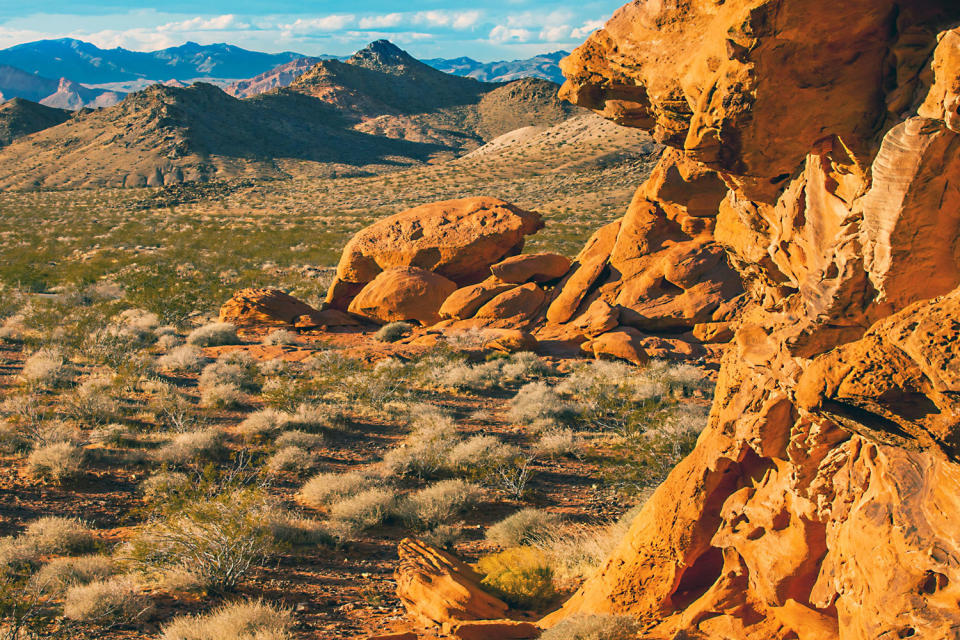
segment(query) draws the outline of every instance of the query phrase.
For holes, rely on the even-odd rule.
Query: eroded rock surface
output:
[[[673,282],[690,294],[641,311],[642,322],[695,318],[700,332],[734,319],[735,338],[724,357],[710,423],[695,448],[647,502],[623,542],[594,577],[542,625],[579,613],[630,613],[645,622],[644,639],[801,640],[958,637],[960,626],[960,499],[960,405],[960,305],[958,118],[960,5],[944,2],[785,0],[682,0],[674,3],[630,2],[564,62],[566,96],[625,125],[647,128],[672,150],[635,200],[614,241],[594,239],[588,249],[621,272],[615,281],[592,268],[581,279],[615,284],[618,300]],[[716,267],[721,247],[744,282],[747,298],[706,310],[711,290],[697,289]],[[547,317],[566,323],[572,308],[590,299],[580,286],[555,298]],[[662,281],[621,276],[663,250]],[[725,287],[728,278],[709,276],[705,280]],[[676,237],[670,247],[654,243]]]

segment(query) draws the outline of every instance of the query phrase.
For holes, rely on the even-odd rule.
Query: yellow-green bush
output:
[[[481,583],[493,589],[506,603],[523,608],[538,609],[546,605],[555,597],[556,593],[553,583],[553,573],[547,557],[541,550],[528,547],[518,547],[483,557],[478,561],[476,568],[484,577]]]

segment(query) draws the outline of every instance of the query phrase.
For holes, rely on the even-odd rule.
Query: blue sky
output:
[[[204,44],[226,42],[251,49],[273,52],[290,50],[313,55],[324,53],[340,55],[351,53],[373,39],[388,38],[420,58],[469,56],[482,60],[513,59],[577,46],[592,31],[597,28],[626,0],[584,0],[580,2],[560,2],[545,0],[430,0],[411,2],[362,1],[210,0],[127,1],[45,0],[34,3],[11,0],[0,0],[0,48],[43,38],[74,37],[107,48],[120,46],[136,50],[152,50],[194,41]]]

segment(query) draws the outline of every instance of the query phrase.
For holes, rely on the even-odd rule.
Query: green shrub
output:
[[[381,327],[373,337],[378,341],[391,343],[396,342],[406,336],[413,330],[413,326],[409,323],[405,322],[392,322]]]
[[[507,603],[517,607],[536,610],[548,604],[557,596],[553,584],[553,572],[545,555],[539,550],[529,547],[519,547],[483,557],[477,562],[476,569],[484,576],[482,583],[492,589]]]

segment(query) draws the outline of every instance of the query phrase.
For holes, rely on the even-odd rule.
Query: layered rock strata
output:
[[[646,128],[672,150],[639,195],[618,231],[602,229],[579,257],[584,281],[599,277],[601,262],[629,267],[629,252],[642,261],[662,250],[648,245],[664,233],[623,235],[623,226],[664,225],[667,218],[688,223],[685,242],[696,242],[696,213],[711,210],[712,240],[725,250],[749,292],[736,316],[734,341],[725,355],[711,418],[695,449],[655,492],[607,563],[544,626],[578,613],[620,613],[638,616],[647,626],[643,638],[802,640],[960,637],[960,465],[957,460],[960,443],[960,132],[960,4],[944,2],[785,0],[681,0],[672,3],[632,2],[564,62],[565,96],[624,125]],[[711,261],[707,250],[690,262],[666,261],[663,277],[673,283],[668,267],[695,274]],[[548,315],[557,321],[585,301],[572,294],[555,297]],[[617,284],[616,301],[647,285]],[[717,309],[693,316],[702,323],[721,321]]]

